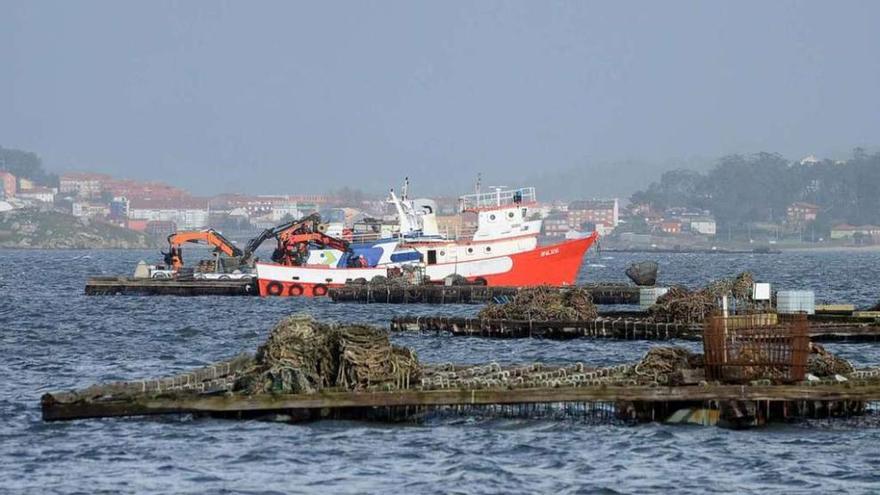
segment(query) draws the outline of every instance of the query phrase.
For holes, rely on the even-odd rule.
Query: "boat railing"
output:
[[[536,195],[534,187],[519,188],[506,190],[499,188],[492,192],[478,193],[461,196],[459,199],[461,211],[476,211],[536,202]]]

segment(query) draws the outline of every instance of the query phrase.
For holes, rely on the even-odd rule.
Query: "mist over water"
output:
[[[128,273],[139,259],[153,260],[158,254],[150,251],[4,251],[0,257],[0,348],[4,357],[0,365],[0,457],[0,492],[21,493],[123,492],[342,493],[397,491],[425,493],[641,492],[650,491],[703,492],[829,491],[870,492],[877,489],[880,429],[843,424],[780,425],[749,431],[652,424],[631,426],[548,420],[436,417],[421,425],[326,421],[294,425],[170,416],[42,423],[38,398],[45,392],[86,386],[96,382],[165,376],[255,349],[280,317],[303,310],[320,319],[386,325],[393,316],[403,314],[476,314],[477,306],[339,305],[326,300],[219,297],[85,297],[82,290],[87,276]],[[880,252],[855,251],[769,255],[668,254],[651,256],[661,262],[661,284],[682,283],[694,286],[747,269],[780,288],[814,288],[818,300],[872,305],[878,296],[869,270],[854,270],[880,262]],[[485,363],[582,362],[600,365],[636,360],[656,342],[501,340],[424,335],[394,335],[395,343],[414,348],[423,362]],[[624,280],[623,271],[632,261],[646,259],[646,255],[590,252],[580,280]],[[827,347],[860,365],[880,363],[880,348],[871,344],[831,344]]]
[[[259,3],[205,1],[136,3],[95,0],[50,2],[0,1],[0,145],[37,152],[52,172],[87,170],[137,179],[165,180],[200,195],[233,192],[253,194],[320,193],[346,184],[380,194],[407,175],[419,183],[420,194],[456,195],[469,190],[478,170],[490,185],[517,185],[526,178],[541,186],[541,198],[566,197],[625,197],[668,170],[682,167],[703,169],[729,153],[777,152],[794,161],[808,155],[842,159],[856,146],[877,147],[880,75],[878,19],[880,3],[867,1],[818,2],[742,1],[719,5],[696,1],[656,2],[394,2],[308,3],[268,0]]]

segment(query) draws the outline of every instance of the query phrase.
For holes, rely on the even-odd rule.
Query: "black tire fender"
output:
[[[288,290],[288,295],[291,296],[301,296],[304,294],[304,290],[302,286],[298,284],[293,284],[295,285],[290,286]]]
[[[313,287],[312,292],[314,296],[326,296],[328,292],[328,288],[326,285],[322,284],[318,284]]]
[[[267,284],[266,289],[267,293],[272,296],[280,296],[283,291],[283,286],[280,282],[276,281],[272,281]]]

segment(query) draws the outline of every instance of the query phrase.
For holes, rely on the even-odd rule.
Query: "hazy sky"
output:
[[[204,194],[225,191],[273,193],[323,191],[345,184],[381,191],[409,174],[418,192],[461,192],[481,170],[489,183],[511,185],[545,174],[581,178],[585,196],[613,196],[643,184],[678,159],[713,158],[732,152],[778,151],[790,158],[847,153],[853,146],[877,146],[880,117],[880,2],[739,2],[451,2],[443,1],[367,2],[68,1],[0,0],[0,145],[36,151],[51,170],[95,170],[135,178],[162,179]]]

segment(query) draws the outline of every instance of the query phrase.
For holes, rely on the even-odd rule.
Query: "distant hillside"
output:
[[[142,248],[153,248],[159,245],[158,241],[144,234],[115,226],[92,221],[55,211],[43,211],[36,209],[19,209],[0,213],[0,248],[82,249],[99,248],[133,249]]]

